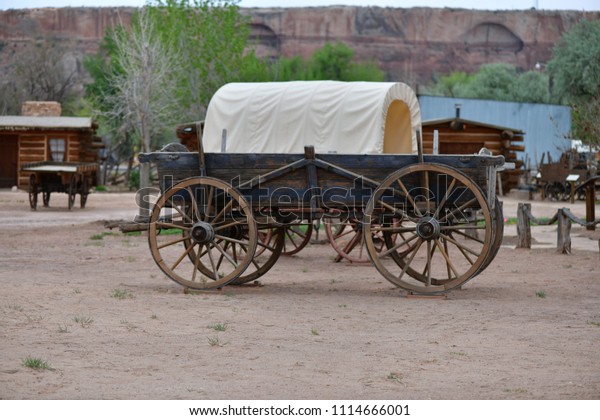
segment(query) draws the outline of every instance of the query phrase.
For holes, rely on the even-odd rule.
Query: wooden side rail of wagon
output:
[[[38,194],[41,193],[44,207],[49,205],[51,193],[56,192],[68,193],[68,210],[72,209],[76,198],[76,194],[80,194],[80,207],[84,209],[90,189],[96,184],[96,175],[99,169],[99,165],[95,163],[63,162],[44,161],[25,164],[22,165],[21,171],[30,173],[29,178],[29,201],[31,209],[36,210],[38,201]]]

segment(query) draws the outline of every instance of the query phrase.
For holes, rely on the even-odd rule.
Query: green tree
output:
[[[597,95],[600,84],[600,21],[584,21],[577,24],[569,31],[565,33],[553,49],[553,58],[548,62],[547,69],[552,78],[553,84],[553,91],[561,97],[570,100],[590,99]]]
[[[462,97],[464,88],[471,82],[473,76],[463,72],[457,71],[450,74],[437,77],[434,78],[434,85],[426,90],[429,94],[441,96],[454,97]]]
[[[517,76],[517,72],[515,67],[509,64],[501,63],[484,64],[474,75],[470,83],[466,85],[463,91],[465,96],[471,98],[503,100],[506,101],[512,100],[512,85]]]
[[[316,50],[310,59],[304,61],[300,56],[296,56],[289,58],[281,58],[275,63],[273,71],[273,79],[278,81],[301,80],[326,80],[349,81],[381,81],[385,80],[385,75],[374,62],[357,62],[353,60],[354,56],[354,52],[350,47],[338,41],[336,44],[327,43],[321,48]]]
[[[512,65],[503,63],[484,64],[476,73],[470,75],[463,72],[454,72],[449,75],[436,78],[434,84],[426,89],[427,93],[434,95],[480,99],[485,99],[520,102],[543,103],[552,102],[549,91],[549,81],[548,76],[538,71],[520,72]]]
[[[551,103],[555,101],[550,97],[549,87],[549,79],[547,75],[538,71],[529,71],[519,75],[518,77],[511,86],[511,100],[517,102],[544,103]]]
[[[250,33],[249,18],[239,12],[238,1],[206,0],[157,0],[150,3],[149,11],[155,22],[159,23],[158,34],[170,51],[177,51],[181,67],[176,76],[178,82],[177,97],[182,107],[181,120],[197,120],[203,118],[210,99],[219,87],[229,82],[240,81],[244,78],[262,79],[261,70],[265,66],[251,53],[246,53]]]
[[[553,59],[546,65],[553,82],[553,90],[560,98],[565,100],[572,106],[573,128],[573,135],[588,144],[600,145],[600,21],[584,21],[576,25],[562,37],[553,49]]]

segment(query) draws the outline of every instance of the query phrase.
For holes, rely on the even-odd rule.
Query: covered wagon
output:
[[[408,86],[398,83],[287,82],[281,83],[225,85],[210,103],[198,153],[167,151],[140,154],[140,161],[157,163],[162,193],[152,211],[148,227],[150,248],[155,261],[167,276],[188,288],[207,289],[248,282],[265,274],[275,263],[283,250],[285,228],[299,223],[320,220],[351,221],[352,237],[359,238],[369,259],[387,280],[410,291],[420,293],[441,293],[459,286],[481,272],[493,258],[501,241],[502,217],[495,196],[496,171],[502,169],[504,158],[486,155],[423,155],[419,150],[420,113],[415,95]]]

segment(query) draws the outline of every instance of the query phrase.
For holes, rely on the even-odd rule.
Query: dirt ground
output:
[[[334,250],[328,245],[311,245],[294,257],[282,258],[262,279],[263,287],[226,287],[220,292],[184,294],[182,288],[164,276],[152,259],[144,236],[127,236],[104,228],[101,220],[131,218],[136,211],[132,194],[92,194],[85,209],[66,210],[66,194],[52,198],[52,208],[30,212],[25,192],[0,191],[0,397],[6,399],[600,399],[600,282],[599,233],[572,232],[591,247],[574,247],[572,255],[559,255],[544,239],[532,250],[515,250],[510,235],[489,268],[462,289],[449,293],[446,299],[411,299],[384,279],[371,265],[333,264]],[[22,364],[27,357],[45,360],[51,369],[34,370]],[[505,214],[512,218],[518,199],[506,199]],[[554,211],[534,202],[533,211]]]

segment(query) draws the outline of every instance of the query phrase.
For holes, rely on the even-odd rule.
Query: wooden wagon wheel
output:
[[[560,201],[564,200],[567,193],[565,187],[562,183],[558,182],[550,182],[544,186],[544,190],[545,196],[552,201]]]
[[[496,196],[495,201],[494,208],[492,212],[492,230],[493,238],[491,248],[485,261],[479,270],[479,272],[483,271],[493,260],[496,256],[501,246],[503,240],[504,228],[504,223],[503,210],[499,200]]]
[[[51,191],[42,191],[42,195],[43,203],[44,207],[48,207],[49,205],[51,193]]]
[[[70,182],[69,184],[67,194],[68,192],[68,208],[70,211],[73,207],[75,200],[77,192],[77,177],[74,173],[70,178]]]
[[[285,227],[284,239],[285,238],[282,254],[287,256],[291,256],[297,253],[305,247],[309,242],[311,238],[313,229],[312,222],[307,224],[292,224]]]
[[[335,223],[329,218],[324,222],[328,239],[330,243],[338,255],[334,259],[335,262],[340,262],[343,258],[353,263],[368,263],[370,261],[363,237],[363,230],[362,221],[355,218],[348,218],[345,220],[341,220]],[[373,239],[373,241],[379,253],[385,246],[385,242],[382,233],[378,231]]]
[[[36,176],[35,174],[31,174],[29,178],[28,193],[30,206],[32,210],[36,210],[37,208],[38,192],[38,186],[36,180]]]
[[[81,187],[80,192],[80,208],[85,208],[90,189],[90,186],[91,180],[82,175]]]
[[[481,189],[466,175],[448,166],[430,163],[420,163],[400,169],[384,180],[371,197],[365,212],[364,237],[369,255],[379,272],[389,281],[409,291],[430,294],[441,293],[461,285],[480,272],[492,247],[493,225],[491,213]],[[387,234],[400,233],[407,239],[398,240],[379,253],[371,237],[379,230]],[[397,227],[389,227],[385,220],[393,217],[400,219],[402,223]],[[388,255],[393,258],[384,259]]]
[[[150,216],[148,237],[151,253],[156,263],[166,275],[176,282],[186,287],[204,290],[222,287],[240,276],[252,261],[257,244],[257,230],[250,206],[244,197],[235,189],[221,180],[205,177],[187,179],[173,186],[160,197],[154,207]],[[233,258],[227,251],[235,248],[235,245],[241,245],[245,251],[244,255]]]
[[[281,254],[284,242],[284,233],[283,228],[269,228],[263,227],[257,229],[257,246],[251,263],[246,269],[243,274],[230,282],[229,285],[240,285],[255,280],[268,272],[273,266]],[[228,254],[230,259],[237,262],[243,259],[247,253],[247,246],[237,242],[231,242],[223,246],[223,250]],[[203,274],[212,278],[213,274],[211,268],[206,266],[200,261],[197,268]],[[195,250],[187,254],[191,261],[194,262],[196,257]],[[186,238],[183,243],[186,250],[191,244],[191,238]],[[216,263],[217,269],[223,263],[224,255],[221,255]],[[240,240],[248,240],[248,232],[244,231],[240,236]]]
[[[275,264],[282,252],[285,241],[285,236],[284,227],[278,228],[260,228],[258,238],[257,249],[251,263],[242,275],[230,283],[232,285],[240,285],[257,279],[267,273]],[[234,245],[238,248],[238,254],[243,255],[244,249],[238,244]]]

